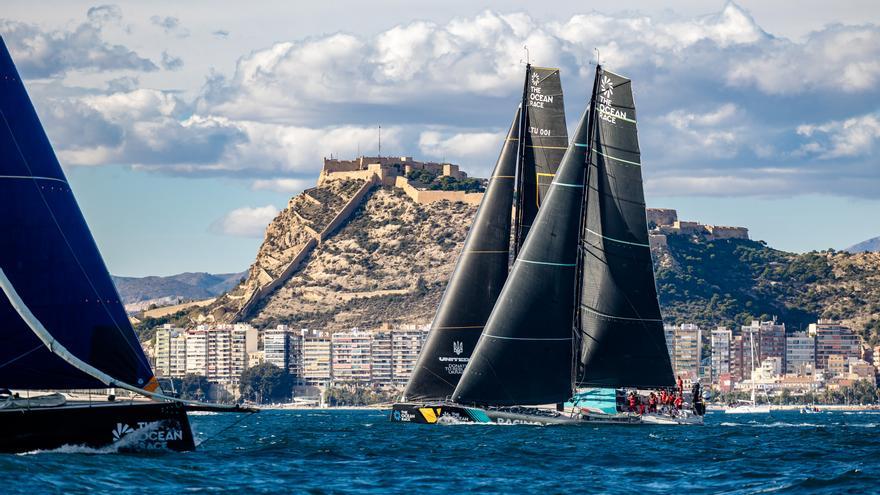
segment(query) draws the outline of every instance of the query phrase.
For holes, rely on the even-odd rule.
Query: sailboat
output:
[[[527,64],[521,103],[516,111],[488,185],[437,311],[427,341],[404,391],[404,401],[428,402],[448,399],[457,385],[508,275],[511,255],[515,256],[525,240],[568,144],[561,82],[558,69],[538,67]]]
[[[753,378],[750,378],[750,400],[740,400],[728,405],[723,411],[727,414],[769,414],[771,409],[769,404],[757,404],[756,390]],[[749,332],[750,342],[750,367],[754,370],[755,356],[754,332]]]
[[[449,399],[429,404],[399,403],[392,408],[392,421],[424,423],[574,424],[593,423],[701,424],[703,407],[642,414],[621,410],[622,392],[674,387],[674,379],[662,327],[648,239],[635,110],[630,80],[597,66],[590,105],[583,114],[571,141],[462,375]]]
[[[119,296],[4,42],[0,37],[0,232],[0,383],[0,452],[21,452],[52,449],[67,445],[101,448],[126,438],[125,445],[133,449],[193,450],[195,446],[186,411],[203,410],[251,412],[237,407],[181,401],[163,394],[126,315]],[[151,400],[70,400],[58,393],[31,395],[46,390],[93,390],[110,388],[127,390]]]

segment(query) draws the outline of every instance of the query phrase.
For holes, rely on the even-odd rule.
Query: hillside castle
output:
[[[749,240],[748,229],[744,227],[712,225],[691,221],[679,221],[676,209],[654,208],[647,208],[647,215],[650,243],[652,247],[666,246],[667,235],[692,235],[699,236],[707,240],[736,239]]]
[[[467,174],[459,169],[458,165],[447,163],[425,162],[416,161],[411,157],[370,157],[362,156],[353,160],[341,160],[334,158],[324,158],[322,170],[317,183],[319,187],[328,181],[349,179],[354,180],[362,180],[375,185],[381,185],[399,188],[418,204],[426,204],[445,200],[454,202],[459,201],[472,205],[478,205],[482,199],[483,193],[476,192],[431,190],[420,188],[410,183],[406,176],[416,170],[423,170],[440,177],[451,177],[458,180],[467,178]]]

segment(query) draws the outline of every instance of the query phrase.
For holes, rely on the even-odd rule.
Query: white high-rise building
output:
[[[393,354],[392,350],[393,338],[393,333],[391,329],[380,329],[373,333],[371,352],[372,363],[371,367],[372,383],[378,385],[385,386],[389,386],[393,385],[393,369],[392,364]]]
[[[810,336],[805,332],[800,332],[789,335],[786,339],[786,347],[785,374],[810,375],[815,371],[816,351],[816,343],[815,338]]]
[[[186,374],[191,374],[207,376],[207,335],[208,331],[206,325],[200,325],[195,329],[191,329],[186,332]]]
[[[372,358],[371,360],[372,333],[355,328],[349,331],[337,332],[332,334],[331,340],[332,344],[332,376],[334,382],[349,383],[368,383],[372,380],[371,372]]]
[[[730,375],[731,371],[731,345],[733,338],[731,330],[725,327],[719,327],[711,332],[711,358],[712,382],[717,384],[722,375]]]
[[[285,325],[279,325],[275,328],[265,330],[263,334],[263,339],[264,361],[277,367],[283,370],[287,369],[289,361],[289,341],[292,336],[289,328]]]
[[[324,386],[328,385],[331,379],[331,339],[329,335],[323,332],[317,331],[303,331],[302,342],[302,377],[304,384],[314,386]]]
[[[157,376],[161,376],[175,378],[182,378],[186,373],[186,333],[170,324],[166,324],[156,332],[155,360],[155,367]]]
[[[697,380],[699,377],[701,357],[702,333],[701,328],[697,325],[693,324],[683,324],[675,329],[674,336],[674,369],[675,373],[685,379]]]
[[[406,325],[392,330],[392,379],[394,384],[400,386],[404,386],[407,382],[415,367],[418,356],[427,337],[429,326],[424,326]]]

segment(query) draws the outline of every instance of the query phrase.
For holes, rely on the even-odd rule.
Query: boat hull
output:
[[[769,405],[757,405],[755,406],[742,406],[730,407],[724,410],[725,414],[768,414],[772,411]]]
[[[666,425],[698,425],[703,423],[703,416],[691,414],[682,414],[676,417],[659,414],[649,414],[641,415],[625,413],[615,414],[566,414],[543,409],[523,407],[509,408],[481,408],[450,403],[433,403],[427,404],[405,403],[397,403],[393,405],[390,420],[394,422],[424,424],[470,424],[534,425],[538,426],[600,424],[636,425],[641,424]]]
[[[195,449],[194,440],[184,405],[177,403],[143,402],[111,402],[72,404],[57,407],[14,409],[0,409],[0,453],[16,453],[55,449],[65,446],[81,446],[97,449],[113,446],[125,451],[152,451],[157,450],[190,451]]]

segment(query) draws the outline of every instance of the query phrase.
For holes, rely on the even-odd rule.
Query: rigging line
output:
[[[44,345],[41,343],[36,346],[36,347],[17,356],[11,359],[4,363],[0,364],[0,369],[40,349],[44,348]]]
[[[429,367],[425,366],[421,366],[421,368],[442,381],[454,389],[457,385],[448,381],[444,378],[436,373],[433,372]]]
[[[43,193],[39,188],[36,189],[43,202],[59,233],[64,240],[67,247],[72,257],[76,262],[85,279],[93,291],[102,307],[133,353],[136,359],[152,373],[152,369],[147,361],[142,349],[138,352],[129,340],[111,312],[80,261],[72,247],[69,240],[60,225],[53,211]],[[29,173],[33,176],[33,171],[21,149],[16,137],[4,113],[0,109],[0,116],[3,120],[15,145],[23,164],[27,169]],[[115,285],[111,282],[111,286],[116,296],[116,300],[121,300]],[[97,245],[92,237],[92,244],[103,264]],[[72,190],[67,191],[73,196]]]

